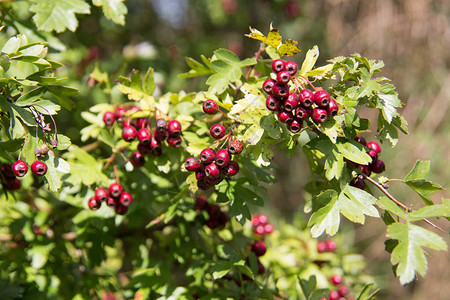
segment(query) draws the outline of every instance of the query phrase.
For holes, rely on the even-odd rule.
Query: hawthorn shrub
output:
[[[384,62],[368,59],[358,54],[330,59],[325,65],[317,67],[318,46],[309,49],[303,62],[297,61],[295,55],[300,51],[299,42],[290,39],[284,40],[275,27],[266,35],[251,27],[246,37],[255,40],[255,57],[241,59],[228,49],[219,49],[197,59],[187,58],[188,72],[179,75],[183,78],[199,77],[206,82],[208,89],[189,93],[178,91],[160,94],[152,67],[127,73],[109,72],[98,62],[88,77],[87,86],[91,94],[108,100],[80,113],[88,125],[80,129],[81,144],[73,144],[65,132],[58,130],[58,114],[77,105],[77,88],[65,85],[65,81],[76,82],[77,77],[62,78],[64,66],[52,58],[67,51],[56,38],[61,31],[78,29],[77,15],[90,13],[90,5],[83,1],[36,1],[17,4],[3,4],[4,26],[2,32],[0,95],[1,225],[1,298],[32,298],[90,299],[94,298],[175,299],[373,299],[377,291],[372,278],[364,272],[364,259],[342,243],[338,233],[342,216],[352,222],[364,224],[366,217],[378,218],[386,224],[386,251],[390,253],[394,273],[404,285],[427,272],[426,249],[445,250],[447,246],[430,217],[450,217],[450,201],[444,198],[440,204],[433,203],[429,196],[443,188],[425,179],[431,167],[429,161],[418,161],[401,181],[418,194],[425,206],[413,211],[387,191],[390,179],[380,175],[390,164],[381,159],[382,147],[395,147],[399,131],[407,135],[407,123],[397,110],[402,106],[393,84],[380,74]],[[308,219],[298,213],[291,224],[262,213],[267,186],[276,182],[272,172],[274,155],[302,155],[308,160],[310,181],[305,188],[310,195],[303,206]],[[94,5],[102,7],[106,18],[123,25],[127,8],[122,2],[93,1]],[[358,114],[359,106],[378,111],[378,120],[363,119]],[[33,23],[22,23],[18,8],[31,11]],[[375,137],[368,130],[370,122],[378,124]],[[82,81],[74,85],[86,90]]]

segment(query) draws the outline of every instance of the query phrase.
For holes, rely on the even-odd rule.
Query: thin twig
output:
[[[255,54],[255,56],[254,56],[257,61],[263,50],[265,49],[264,42],[262,42],[261,41],[260,46],[258,50]],[[254,68],[254,66],[251,66],[248,70],[246,75],[245,77],[247,81],[251,73]]]
[[[408,212],[412,212],[412,210],[408,207],[396,199],[381,185],[373,179],[366,175],[362,173],[361,175],[363,175],[365,179],[366,179],[374,185],[379,189],[391,200],[399,206]],[[435,228],[443,232],[447,232],[441,228],[433,223],[427,219],[424,218],[423,221]]]

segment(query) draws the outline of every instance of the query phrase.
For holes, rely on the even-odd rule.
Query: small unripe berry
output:
[[[224,174],[227,176],[236,176],[234,175],[238,174],[240,168],[238,163],[234,161],[232,161],[225,167],[224,172]]]
[[[205,172],[206,176],[212,178],[218,178],[220,175],[220,170],[218,166],[214,163],[212,163],[207,166],[206,165]]]
[[[146,128],[142,128],[137,131],[137,137],[140,143],[145,144],[150,144],[150,142],[152,135],[150,131]]]
[[[168,124],[168,128],[169,136],[172,137],[179,137],[181,133],[181,125],[179,121],[175,120],[171,120]]]
[[[280,101],[273,96],[271,95],[269,95],[266,99],[266,106],[268,110],[273,111],[278,111],[280,109],[281,105],[281,101]]]
[[[109,196],[108,191],[106,189],[102,188],[97,188],[95,191],[95,199],[99,202],[106,202]]]
[[[106,126],[111,127],[114,123],[116,118],[114,113],[110,111],[107,111],[103,116],[103,122],[104,122]]]
[[[287,98],[284,102],[284,110],[290,112],[294,111],[296,108],[298,104],[298,98],[296,94],[294,93],[289,93],[288,97]]]
[[[311,107],[314,101],[314,94],[311,90],[307,89],[304,89],[300,91],[299,100],[302,106],[306,108]]]
[[[302,121],[299,121],[295,119],[291,121],[286,123],[287,125],[288,130],[293,133],[298,133],[302,128]]]
[[[265,242],[260,241],[256,241],[252,246],[252,252],[254,252],[257,257],[264,255],[266,252],[266,247],[264,243]]]
[[[97,201],[95,197],[93,197],[88,200],[88,207],[92,210],[94,211],[99,209],[101,207],[101,203],[103,202]]]
[[[289,73],[286,71],[282,71],[277,74],[277,83],[282,84],[286,84],[290,81],[291,77]]]
[[[38,161],[34,161],[31,166],[31,170],[35,175],[39,176],[43,176],[46,174],[47,170],[47,166],[44,162]]]
[[[240,140],[233,140],[229,142],[228,148],[228,152],[231,154],[240,154],[243,150],[244,145],[243,144]]]
[[[371,142],[367,143],[366,147],[375,151],[379,154],[381,153],[381,148],[379,144],[375,142]]]
[[[210,148],[207,148],[203,150],[202,151],[200,154],[200,158],[201,162],[205,165],[207,165],[213,162],[214,160],[215,155],[215,151],[214,150]]]
[[[285,62],[281,59],[277,59],[272,62],[272,70],[277,73],[282,71],[285,70]]]
[[[314,108],[312,112],[312,118],[315,123],[324,123],[327,119],[327,111],[323,109],[319,108]]]
[[[269,78],[270,79],[268,79],[263,83],[262,87],[264,91],[268,94],[271,94],[272,93],[272,89],[273,87],[276,83],[277,82],[273,80]]]
[[[131,164],[135,167],[141,167],[145,165],[145,157],[139,152],[135,152],[131,155],[130,160]]]
[[[225,136],[226,132],[225,128],[223,125],[219,124],[215,124],[211,127],[210,132],[211,136],[215,139],[217,140],[220,139]]]
[[[40,148],[40,153],[43,157],[44,156],[49,152],[49,149],[47,145],[45,144],[43,144]]]
[[[285,64],[285,70],[292,76],[296,74],[298,69],[298,65],[295,62],[291,61],[287,61]]]
[[[137,134],[137,133],[136,129],[132,126],[124,126],[122,130],[122,137],[125,141],[130,142],[131,142],[136,138]]]
[[[337,115],[339,107],[334,99],[330,99],[330,101],[328,105],[327,111],[329,116],[333,116]]]
[[[28,165],[24,162],[25,161],[19,160],[12,164],[12,169],[16,177],[21,177],[25,176],[28,171]]]
[[[208,99],[203,103],[202,108],[205,113],[209,115],[213,115],[217,113],[219,111],[219,107],[216,101],[211,99]]]
[[[378,174],[384,172],[385,170],[385,163],[380,159],[375,160],[377,161],[372,162],[369,166],[371,171]]]
[[[314,101],[317,106],[322,107],[327,107],[331,99],[329,94],[328,92],[323,90],[319,90],[314,93]]]
[[[127,192],[123,192],[120,197],[119,199],[119,203],[124,206],[128,206],[132,204],[133,198],[131,194]]]
[[[199,168],[200,170],[200,162],[197,158],[193,157],[190,157],[186,159],[185,164],[185,169],[188,171],[193,172],[198,170]]]
[[[110,185],[108,191],[109,191],[109,195],[113,198],[118,199],[122,193],[123,191],[123,186],[121,184],[117,183],[114,183]]]

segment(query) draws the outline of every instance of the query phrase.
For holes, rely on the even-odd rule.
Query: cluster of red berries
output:
[[[267,215],[263,214],[258,214],[257,216],[253,216],[251,220],[252,225],[253,229],[253,232],[258,235],[263,236],[267,234],[271,234],[272,233],[274,229],[273,225],[268,222],[268,218]]]
[[[355,300],[353,299],[355,298],[351,297],[346,298],[347,294],[349,293],[349,289],[346,285],[342,285],[343,281],[343,277],[339,275],[333,275],[330,279],[330,280],[336,288],[339,288],[337,290],[333,290],[329,293],[328,298],[328,300]],[[323,298],[320,300],[327,300],[327,298]]]
[[[162,142],[167,141],[168,145],[172,147],[180,147],[182,142],[181,133],[181,124],[176,120],[172,120],[168,122],[162,118],[157,118],[155,121],[155,127],[152,135],[152,131],[150,127],[150,119],[146,117],[135,119],[126,116],[126,115],[130,116],[134,113],[140,111],[140,108],[136,106],[132,106],[131,108],[127,109],[123,107],[116,108],[115,112],[107,111],[103,116],[103,120],[106,126],[110,127],[117,121],[122,124],[122,138],[129,143],[136,139],[140,142],[137,147],[137,151],[132,154],[129,161],[136,167],[142,167],[145,163],[145,156],[151,154],[158,156],[162,154]]]
[[[21,187],[21,183],[18,178],[22,177],[26,175],[28,171],[28,167],[27,163],[22,160],[18,160],[11,165],[5,163],[1,165],[1,182],[5,189],[12,190],[16,190]],[[31,168],[32,173],[37,176],[44,176],[47,171],[47,165],[41,161],[37,160],[32,163]]]
[[[105,202],[107,206],[113,208],[117,214],[122,215],[127,214],[128,208],[131,204],[133,200],[132,195],[124,190],[122,185],[118,183],[113,183],[107,189],[100,187],[95,190],[95,195],[88,200],[88,207],[92,210],[96,210],[100,208],[102,203]]]
[[[198,195],[195,202],[195,207],[198,212],[206,211],[209,217],[209,218],[205,223],[210,229],[221,228],[225,227],[225,226],[228,221],[228,217],[226,213],[222,211],[220,206],[216,204],[210,205],[206,197],[201,195]]]
[[[335,252],[337,248],[337,245],[335,241],[333,240],[327,240],[325,241],[319,241],[317,244],[317,249],[318,253],[333,252]]]
[[[365,165],[357,164],[353,162],[348,162],[351,167],[360,169],[362,174],[369,176],[373,173],[379,174],[385,171],[385,164],[382,160],[378,158],[381,152],[381,148],[379,144],[375,142],[370,142],[366,143],[365,137],[357,136],[355,140],[368,148],[370,150],[366,153],[372,158],[371,164]],[[361,189],[365,189],[364,176],[358,175],[350,181],[350,185]]]
[[[297,63],[290,61],[285,62],[281,59],[277,59],[272,62],[272,69],[275,73],[271,73],[271,77],[264,82],[262,86],[263,90],[269,95],[266,100],[266,106],[270,111],[277,112],[279,121],[286,124],[289,131],[296,133],[302,129],[304,120],[309,121],[309,116],[316,123],[322,123],[326,121],[328,117],[336,115],[338,111],[338,106],[335,100],[331,98],[328,92],[323,90],[318,90],[314,92],[306,88],[301,89],[298,94],[291,92],[289,82],[293,79],[297,72]]]

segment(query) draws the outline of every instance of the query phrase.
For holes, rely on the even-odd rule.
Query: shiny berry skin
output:
[[[137,137],[140,143],[145,144],[150,144],[150,142],[152,135],[150,131],[146,128],[142,128],[137,131]]]
[[[184,165],[186,170],[192,172],[194,172],[200,169],[200,162],[197,158],[193,157],[188,157],[190,158],[187,158]]]
[[[99,209],[101,207],[101,203],[103,202],[97,201],[98,200],[94,197],[93,197],[88,200],[88,207],[92,210],[94,211]]]
[[[209,208],[209,206],[207,198],[204,196],[200,195],[198,196],[197,197],[195,203],[195,205],[194,205],[197,210],[204,210]]]
[[[127,192],[123,192],[120,197],[119,199],[119,203],[124,206],[128,206],[132,204],[133,198],[131,194]]]
[[[210,133],[213,138],[217,140],[222,138],[225,136],[226,132],[225,128],[223,125],[219,124],[214,124],[210,129]]]
[[[264,235],[265,233],[265,226],[261,225],[259,225],[254,228],[254,233],[258,235]]]
[[[153,155],[158,156],[162,154],[162,150],[160,141],[159,141],[154,137],[152,137],[150,143],[150,148]]]
[[[267,224],[264,226],[264,230],[265,234],[271,234],[273,232],[274,228],[272,224]]]
[[[131,164],[135,167],[141,167],[145,165],[145,157],[139,152],[135,152],[131,155],[130,160]]]
[[[372,162],[369,166],[371,171],[378,174],[384,172],[385,170],[385,163],[380,159],[375,160],[377,161]]]
[[[136,129],[132,126],[124,126],[122,130],[122,137],[125,141],[130,142],[131,142],[136,138],[137,134],[137,133]]]
[[[103,115],[103,122],[104,122],[106,126],[111,127],[114,123],[116,119],[114,112],[108,111]]]
[[[337,245],[335,241],[333,240],[328,240],[325,242],[326,248],[326,249],[328,252],[332,252],[336,251],[337,247]]]
[[[279,99],[285,99],[289,94],[289,86],[286,84],[280,84],[278,83],[274,85],[272,89],[272,95]]]
[[[139,118],[137,122],[137,128],[144,128],[148,126],[149,124],[149,118],[145,117],[141,118]]]
[[[159,129],[155,128],[153,137],[158,141],[163,142],[161,141],[166,141],[169,137],[169,133],[167,129]]]
[[[281,101],[277,100],[276,98],[271,95],[269,95],[266,100],[266,106],[268,110],[273,111],[278,111],[280,109],[281,105]]]
[[[371,171],[368,165],[358,165],[358,167],[357,168],[361,170],[362,173],[368,176],[372,175],[371,174]]]
[[[282,71],[277,74],[277,83],[282,84],[286,84],[290,81],[291,77],[289,73],[286,71]]]
[[[201,162],[205,165],[207,165],[213,162],[216,154],[214,150],[210,148],[205,148],[207,149],[202,150],[200,154],[200,158]]]
[[[262,87],[264,91],[268,94],[271,94],[272,93],[272,89],[273,87],[276,83],[277,82],[273,80],[269,78],[270,79],[268,79],[263,83]]]
[[[145,156],[146,155],[147,155],[151,152],[150,143],[149,144],[145,144],[139,143],[137,147],[138,152]]]
[[[378,158],[378,154],[375,150],[371,149],[366,153],[372,158],[372,163],[374,163]]]
[[[228,152],[231,154],[240,154],[243,150],[244,145],[243,144],[240,140],[233,140],[229,142],[228,147]]]
[[[365,188],[365,183],[363,179],[358,176],[354,178],[353,178],[350,183],[350,187],[351,186],[364,190]]]
[[[272,70],[277,73],[282,71],[285,70],[285,62],[281,59],[277,59],[272,62]]]
[[[370,142],[366,144],[366,147],[375,151],[379,154],[381,153],[381,148],[378,143],[374,142]]]
[[[339,108],[335,100],[334,99],[330,99],[330,101],[328,105],[327,110],[329,116],[333,116],[337,115]]]
[[[327,119],[327,111],[324,109],[318,108],[314,108],[312,112],[312,118],[315,123],[322,123],[326,121]]]
[[[299,100],[302,106],[306,108],[311,107],[314,101],[314,94],[311,90],[307,89],[304,89],[300,91]]]
[[[260,241],[256,241],[252,246],[252,252],[254,252],[257,257],[264,255],[266,252],[266,247],[264,243],[265,242]]]
[[[167,121],[165,119],[159,118],[157,118],[155,124],[156,122],[156,130],[159,131],[164,131],[168,129],[167,126]]]
[[[291,61],[287,61],[285,64],[285,70],[292,76],[296,74],[298,69],[298,65],[295,62]]]
[[[214,115],[219,111],[219,107],[216,101],[211,99],[208,99],[203,103],[202,108],[204,112],[205,113],[209,115]]]
[[[11,166],[14,173],[16,177],[21,177],[25,176],[28,171],[28,166],[24,161],[20,160],[19,160],[14,163]]]
[[[289,93],[288,97],[287,98],[284,102],[284,110],[290,112],[294,111],[296,108],[298,104],[298,98],[296,94],[294,93]]]
[[[115,210],[116,214],[121,215],[125,215],[128,211],[128,207],[123,205],[118,204],[115,206]]]
[[[116,108],[114,113],[115,115],[115,120],[119,121],[120,122],[124,121],[123,120],[123,118],[127,111],[126,109],[122,107],[117,107],[119,108]]]
[[[214,160],[216,165],[221,168],[227,166],[230,161],[230,157],[229,153],[227,149],[220,149],[216,154]]]
[[[47,170],[47,166],[44,162],[38,161],[34,161],[31,166],[31,170],[35,175],[39,176],[43,176],[46,174]]]
[[[99,202],[106,202],[109,196],[109,194],[107,190],[103,188],[97,188],[95,191],[95,199]]]
[[[106,205],[111,208],[115,208],[116,204],[115,198],[114,200],[112,197],[108,197],[107,202],[106,200]]]
[[[340,298],[340,296],[338,291],[330,291],[328,298],[328,300],[339,300]]]
[[[360,136],[356,136],[354,140],[359,143],[365,146],[366,146],[366,141],[364,137]]]
[[[285,123],[293,121],[294,117],[292,113],[290,112],[283,111],[279,111],[278,116],[279,121],[283,123]]]
[[[287,125],[288,130],[293,133],[298,133],[302,128],[302,121],[299,121],[295,119],[291,121],[286,123]]]
[[[206,179],[206,175],[204,171],[204,168],[202,168],[198,169],[197,171],[195,171],[197,181],[198,180],[204,180]]]
[[[182,142],[182,140],[181,136],[175,136],[177,137],[169,136],[169,139],[168,137],[167,142],[169,146],[177,148],[181,146]]]
[[[333,284],[336,285],[340,285],[343,281],[343,277],[339,275],[333,275],[330,279]]]
[[[181,125],[179,121],[175,120],[171,120],[168,124],[168,128],[169,136],[172,137],[179,137],[181,133]]]
[[[319,241],[317,244],[317,249],[318,253],[323,253],[328,251],[327,246],[325,241]]]
[[[258,222],[259,220],[259,225],[264,225],[268,224],[268,222],[269,220],[267,215],[265,214],[258,214],[257,216]]]
[[[214,163],[212,163],[207,166],[206,165],[205,172],[206,176],[212,178],[216,178],[220,177],[220,170],[218,166]]]
[[[314,101],[317,106],[322,107],[327,107],[331,99],[329,94],[328,92],[323,90],[319,90],[314,93]]]
[[[122,193],[123,191],[123,186],[121,184],[117,183],[114,183],[110,185],[108,190],[109,194],[112,198],[114,198],[118,199]]]
[[[232,161],[225,167],[224,172],[226,176],[234,176],[238,174],[240,168],[238,163],[234,161]]]
[[[339,294],[341,297],[345,297],[348,294],[349,290],[350,289],[346,286],[342,286],[342,288],[341,286],[339,290]]]
[[[311,115],[312,111],[310,108],[305,108],[301,106],[300,106],[296,108],[295,113],[296,118],[302,120],[306,119]]]

